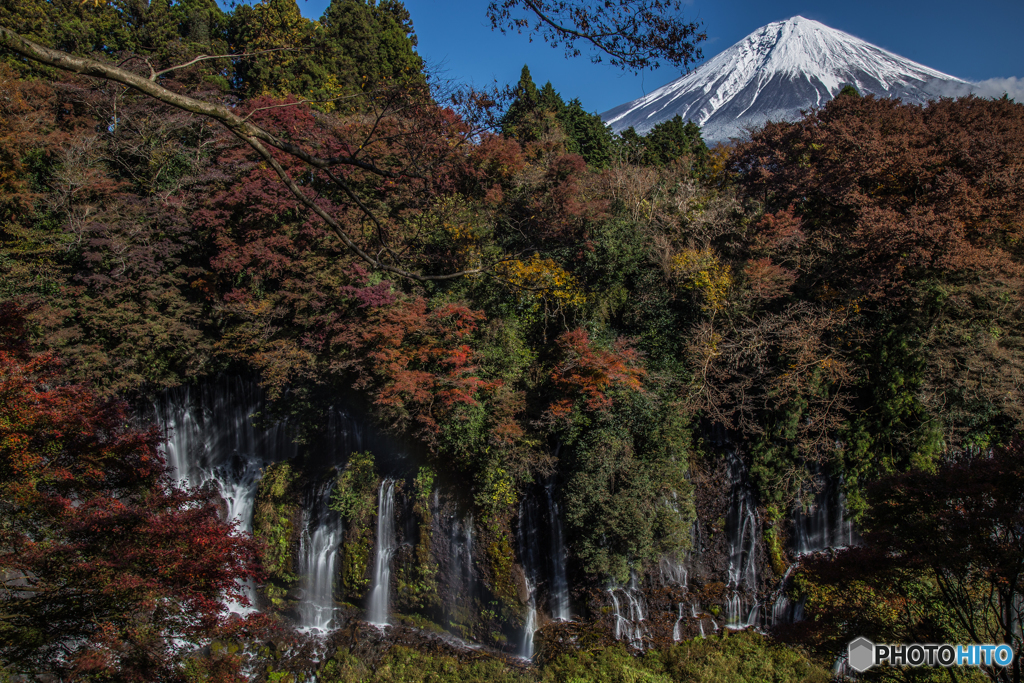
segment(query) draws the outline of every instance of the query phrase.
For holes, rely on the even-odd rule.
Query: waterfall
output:
[[[799,505],[793,510],[794,548],[795,555],[809,554],[831,548],[847,547],[858,544],[860,540],[851,523],[846,517],[846,500],[841,479],[823,476],[825,484],[816,494],[812,505],[806,509]]]
[[[615,634],[616,640],[621,640],[624,634],[632,647],[643,650],[645,612],[642,593],[638,588],[635,574],[631,574],[630,584],[624,588],[613,586],[606,589],[612,599],[614,614],[616,619]],[[615,592],[621,592],[627,600],[627,614],[623,615],[618,597]]]
[[[461,599],[470,600],[472,596],[474,579],[473,552],[472,548],[473,540],[473,518],[471,514],[460,522],[457,517],[453,518],[449,529],[449,548],[451,584],[456,589],[457,597]]]
[[[549,483],[545,488],[551,527],[551,546],[552,574],[550,604],[553,619],[559,621],[567,621],[571,620],[568,582],[566,569],[567,553],[564,541],[564,532],[560,509],[553,495],[553,484]]]
[[[673,639],[676,643],[682,640],[682,622],[684,618],[684,603],[680,602],[678,605],[678,616],[673,628]]]
[[[616,588],[609,588],[608,592],[611,597],[613,604],[614,614],[616,619],[615,632],[615,639],[620,641],[623,631],[628,631],[629,625],[625,618],[622,616],[618,599],[615,593]]]
[[[343,535],[342,525],[339,515],[329,508],[330,497],[334,482],[332,477],[325,485],[321,484],[307,502],[308,522],[301,536],[299,556],[299,570],[302,577],[302,598],[298,608],[299,618],[298,624],[301,630],[311,630],[326,631],[330,630],[335,607],[333,593],[338,551]]]
[[[669,557],[663,556],[659,561],[659,573],[662,586],[679,585],[685,590],[688,586],[688,572],[685,566],[681,563]]]
[[[792,605],[786,594],[786,588],[789,578],[798,564],[794,563],[788,566],[773,592],[775,598],[772,604],[769,623],[772,627],[776,626],[782,623],[788,623],[791,617],[791,613]]]
[[[163,391],[152,403],[152,417],[169,435],[162,447],[172,477],[187,486],[198,487],[209,485],[215,486],[224,502],[226,520],[237,522],[239,531],[251,532],[256,492],[263,468],[273,463],[291,459],[297,454],[297,448],[287,434],[287,425],[283,421],[258,430],[253,424],[252,415],[264,410],[264,396],[255,381],[234,377],[220,377],[195,386],[183,386]],[[253,610],[233,602],[227,605],[232,612],[247,613]],[[255,602],[255,587],[248,583],[246,590],[251,605]]]
[[[198,387],[185,386],[164,391],[152,404],[155,419],[170,435],[162,448],[172,476],[189,486],[200,487],[211,482],[215,484],[226,504],[228,520],[237,520],[241,529],[250,530],[257,483],[264,467],[272,463],[290,459],[296,455],[297,448],[288,437],[285,423],[278,423],[263,429],[256,429],[252,422],[252,415],[264,409],[264,398],[261,390],[251,381],[235,378],[221,378]]]
[[[394,480],[383,480],[380,487],[377,529],[376,556],[373,579],[373,587],[368,606],[368,621],[373,625],[383,626],[388,624],[390,578],[390,561],[396,547],[394,516]]]
[[[702,638],[706,637],[703,625],[703,621],[702,617],[698,614],[697,609],[697,603],[691,603],[691,615],[693,618],[698,620],[700,634]]]
[[[783,593],[777,597],[772,607],[772,616],[771,625],[775,626],[788,621],[790,613],[790,602],[787,596]]]
[[[533,638],[537,628],[537,614],[533,583],[527,577],[526,582],[526,586],[528,593],[528,600],[526,616],[524,622],[524,631],[522,643],[520,649],[520,654],[523,658],[528,659],[532,658],[534,650]]]
[[[473,584],[474,573],[473,554],[473,542],[474,518],[471,512],[468,518],[463,524],[465,541],[465,562],[464,569],[465,585],[471,588]]]
[[[472,628],[473,616],[478,611],[475,599],[478,595],[476,568],[474,564],[474,520],[472,514],[461,515],[456,500],[453,496],[442,503],[433,517],[438,550],[440,593],[443,597],[442,614],[444,626],[463,636]]]
[[[726,599],[726,625],[734,626],[739,625],[741,605],[741,600],[738,592],[734,592]]]
[[[744,628],[756,624],[759,604],[755,601],[746,620],[742,620],[743,602],[743,592],[756,596],[758,588],[757,571],[757,543],[759,535],[759,523],[751,489],[747,480],[746,470],[741,459],[730,451],[729,456],[731,481],[729,509],[726,522],[729,545],[728,588],[731,592],[726,601],[726,626],[730,628]]]
[[[531,658],[534,652],[533,639],[537,627],[536,590],[538,578],[538,557],[540,553],[535,510],[535,498],[524,496],[520,503],[519,511],[518,544],[519,558],[524,570],[524,580],[527,593],[526,615],[524,621],[524,630],[520,653],[525,658]]]

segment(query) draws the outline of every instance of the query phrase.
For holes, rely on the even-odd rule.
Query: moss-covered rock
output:
[[[395,569],[397,584],[396,604],[402,609],[425,610],[440,606],[438,579],[439,565],[432,552],[432,540],[433,519],[430,501],[435,479],[435,471],[429,467],[421,467],[414,482],[413,501],[412,510],[418,521],[418,536],[413,551],[407,561],[399,564]]]
[[[273,609],[281,610],[290,607],[288,594],[298,580],[295,556],[301,530],[301,510],[295,501],[300,500],[297,488],[298,474],[289,462],[271,464],[264,471],[258,485],[253,523],[253,535],[263,542],[262,563],[269,579],[262,589],[263,595]]]
[[[368,452],[351,454],[348,462],[339,474],[331,499],[331,508],[341,514],[345,523],[345,536],[341,551],[339,583],[341,597],[351,600],[362,600],[371,583],[370,566],[374,546],[376,501],[381,476],[377,474],[373,453]]]

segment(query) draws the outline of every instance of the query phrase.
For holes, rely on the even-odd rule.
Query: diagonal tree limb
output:
[[[63,70],[103,79],[125,85],[168,105],[218,121],[256,152],[271,166],[294,197],[321,218],[333,231],[347,248],[374,268],[417,281],[449,280],[484,272],[484,267],[437,275],[426,275],[407,270],[374,257],[356,244],[337,220],[314,202],[298,185],[274,157],[267,146],[278,149],[299,159],[313,167],[327,172],[329,176],[376,226],[383,244],[383,228],[378,219],[347,184],[329,170],[337,165],[349,165],[383,177],[398,179],[400,175],[351,156],[342,156],[325,159],[311,154],[297,145],[282,140],[263,128],[236,114],[224,105],[207,102],[170,91],[149,78],[143,77],[119,67],[51,49],[28,40],[8,28],[0,26],[0,44],[31,60]],[[394,252],[384,242],[384,248],[390,256],[395,257]]]
[[[219,121],[230,130],[244,139],[255,139],[287,153],[318,169],[325,169],[340,165],[349,165],[386,178],[397,179],[402,175],[350,156],[320,157],[311,153],[299,146],[281,139],[259,126],[239,116],[226,106],[197,99],[168,90],[154,81],[114,65],[48,48],[25,38],[10,29],[0,26],[0,46],[6,47],[31,60],[63,70],[116,82],[129,87],[171,106]]]
[[[354,242],[334,217],[325,211],[304,193],[287,172],[273,156],[260,139],[233,131],[261,156],[275,171],[294,196],[329,225],[342,242],[359,257],[375,268],[417,281],[434,281],[454,279],[483,272],[481,268],[472,269],[439,275],[424,275],[382,262],[365,251]],[[359,206],[373,221],[377,220],[363,204],[356,199]],[[341,186],[349,192],[346,185]],[[356,197],[352,193],[350,197]]]

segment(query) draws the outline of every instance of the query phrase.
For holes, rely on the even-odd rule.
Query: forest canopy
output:
[[[1020,551],[1012,483],[995,489],[993,471],[1018,472],[1024,377],[1024,104],[970,97],[918,106],[872,97],[840,96],[796,122],[768,123],[743,141],[708,149],[696,124],[675,117],[641,137],[631,130],[614,137],[595,114],[524,71],[505,101],[480,91],[441,97],[418,54],[412,17],[398,1],[334,0],[319,22],[303,19],[294,0],[271,0],[226,11],[210,1],[89,3],[13,0],[0,6],[4,51],[0,65],[0,297],[19,341],[2,355],[7,401],[0,425],[43,446],[2,445],[0,570],[14,568],[78,589],[90,576],[56,572],[49,554],[24,554],[18,528],[31,523],[60,543],[118,501],[130,509],[139,538],[164,518],[203,534],[202,544],[236,559],[202,566],[211,578],[198,589],[138,573],[139,593],[104,601],[55,638],[2,617],[0,633],[14,633],[2,666],[46,670],[46,649],[99,637],[111,651],[172,637],[208,646],[223,617],[210,601],[248,575],[263,580],[268,615],[282,616],[296,588],[297,491],[319,476],[302,458],[263,470],[254,543],[218,527],[216,495],[167,485],[153,432],[130,430],[122,399],[143,403],[168,390],[225,375],[256,377],[270,400],[261,419],[286,421],[301,446],[318,447],[334,396],[360,404],[377,429],[414,446],[418,468],[404,483],[411,540],[401,574],[403,611],[426,620],[441,613],[430,491],[457,488],[469,515],[485,606],[459,622],[460,634],[508,652],[508,631],[522,628],[529,587],[520,542],[531,495],[561,506],[575,602],[600,624],[612,586],[655,585],[672,611],[681,603],[662,580],[665,567],[699,555],[720,574],[693,578],[691,604],[728,610],[728,495],[743,484],[765,553],[757,601],[794,573],[810,619],[790,635],[830,666],[847,627],[841,616],[879,591],[910,616],[861,611],[863,635],[924,633],[939,638],[1005,633],[1020,654],[1020,637],[997,611],[1020,602],[1019,579],[993,581],[991,556]],[[488,9],[497,29],[534,31],[572,53],[588,44],[619,66],[638,69],[658,57],[684,65],[695,57],[700,27],[662,16],[679,3],[495,2]],[[337,471],[331,509],[349,525],[338,590],[353,604],[365,599],[382,459],[362,449]],[[847,511],[864,530],[867,548],[805,563],[786,550],[793,522],[828,486],[839,487]],[[69,461],[27,489],[19,479],[67,420],[97,433],[51,453]],[[942,543],[982,527],[993,541],[976,555],[944,555]],[[153,606],[168,594],[206,621],[183,624]],[[109,613],[153,616],[162,631],[131,631]],[[82,485],[56,520],[39,496],[67,495],[66,481]],[[908,511],[893,500],[953,491],[959,481],[971,487]],[[907,548],[892,535],[902,523],[939,544]],[[82,549],[110,554],[103,538],[88,536]],[[135,663],[107,658],[104,671],[128,671]],[[666,644],[677,621],[654,626]],[[660,671],[686,668],[666,653]],[[94,487],[118,475],[126,479],[111,490]],[[770,647],[745,639],[722,648]],[[950,598],[951,579],[971,601]],[[991,587],[997,603],[974,600]]]

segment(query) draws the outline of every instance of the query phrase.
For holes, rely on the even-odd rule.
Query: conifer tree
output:
[[[309,21],[302,17],[296,0],[265,0],[253,6],[241,5],[233,14],[231,24],[231,38],[237,52],[252,53],[263,53],[240,61],[236,68],[237,86],[249,97],[268,95],[277,96],[308,93],[319,78],[309,60],[304,58],[312,46],[314,30]]]
[[[265,0],[254,7],[241,6],[236,11],[232,22],[234,41],[239,51],[253,53],[275,50],[241,60],[239,68],[239,88],[250,97],[262,95],[282,96],[293,95],[318,101],[321,110],[332,111],[339,97],[357,94],[388,83],[424,83],[422,59],[413,50],[417,42],[409,13],[399,0],[333,0],[318,23],[302,18],[295,0]]]
[[[596,113],[592,114],[585,112],[579,99],[573,99],[564,109],[558,117],[567,138],[567,150],[582,156],[590,167],[599,168],[606,166],[610,159],[612,146],[612,135],[610,130]]]
[[[708,149],[702,138],[698,124],[691,121],[684,122],[681,116],[677,115],[672,119],[658,124],[648,133],[644,140],[645,152],[645,163],[656,166],[663,166],[685,156],[690,157],[692,174],[699,175],[706,165],[708,157]]]
[[[507,137],[514,138],[523,143],[537,140],[541,133],[536,117],[540,102],[540,95],[530,73],[528,66],[524,64],[520,79],[514,91],[515,98],[502,120],[502,133]]]
[[[842,96],[847,96],[858,97],[858,98],[862,96],[858,89],[854,85],[850,84],[845,84],[841,89],[837,95],[837,97]]]

